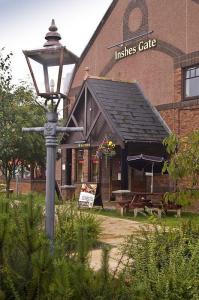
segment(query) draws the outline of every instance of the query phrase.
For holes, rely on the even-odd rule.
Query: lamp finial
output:
[[[56,25],[55,26],[55,22],[53,18],[51,24],[49,28],[49,32],[46,34],[45,38],[47,41],[44,45],[44,47],[53,46],[61,46],[61,43],[58,41],[61,39],[61,35],[57,32],[58,29]]]

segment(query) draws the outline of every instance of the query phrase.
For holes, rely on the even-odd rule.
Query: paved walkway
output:
[[[124,240],[128,235],[136,234],[144,227],[149,230],[152,228],[151,225],[145,224],[143,224],[139,222],[123,219],[104,216],[97,216],[97,218],[99,218],[102,223],[102,234],[100,240],[101,241],[111,246],[112,246],[112,248],[110,252],[110,259],[109,264],[110,270],[114,271],[117,268],[118,262],[121,258],[121,254],[119,252],[119,247]],[[100,268],[101,264],[101,251],[102,250],[98,249],[97,250],[93,250],[91,253],[91,267],[97,270]],[[127,258],[125,256],[122,260],[124,264]]]

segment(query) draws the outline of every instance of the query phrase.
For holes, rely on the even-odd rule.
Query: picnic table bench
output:
[[[125,191],[122,191],[122,198],[118,190],[118,193],[115,193],[116,197],[116,201],[120,208],[120,212],[122,216],[127,210],[133,210],[135,218],[139,212],[143,211],[147,208],[149,212],[157,211],[158,217],[160,217],[161,219],[162,212],[168,213],[166,212],[171,211],[176,211],[178,217],[182,216],[181,215],[181,205],[175,203],[167,202],[164,199],[164,193],[156,193],[136,192],[132,192],[128,191],[125,195]]]

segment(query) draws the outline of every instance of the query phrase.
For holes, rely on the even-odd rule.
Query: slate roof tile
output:
[[[144,96],[139,87],[136,83],[131,83],[109,80],[91,78],[87,79],[88,86],[94,94],[96,99],[114,127],[123,140],[140,141],[150,141],[161,142],[170,132],[160,115]]]

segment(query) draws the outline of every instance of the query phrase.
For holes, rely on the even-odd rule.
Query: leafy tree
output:
[[[168,200],[185,205],[190,204],[191,201],[198,199],[199,195],[199,189],[198,191],[199,183],[199,131],[194,131],[186,136],[182,137],[178,137],[177,135],[173,134],[168,137],[164,140],[164,144],[167,148],[167,151],[170,156],[170,160],[164,164],[163,172],[167,171],[170,176],[176,183],[176,191],[172,193],[168,193],[166,196]]]
[[[11,62],[11,58],[12,54],[5,54],[3,48],[0,52],[0,103],[1,101],[0,110],[0,169],[5,178],[6,184],[6,191],[9,192],[10,182],[15,172],[16,168],[20,166],[23,167],[32,164],[37,164],[43,166],[45,162],[45,153],[44,140],[42,136],[38,134],[22,134],[22,127],[44,126],[43,125],[45,121],[45,116],[43,108],[37,103],[33,93],[26,83],[22,82],[18,85],[12,85]]]

